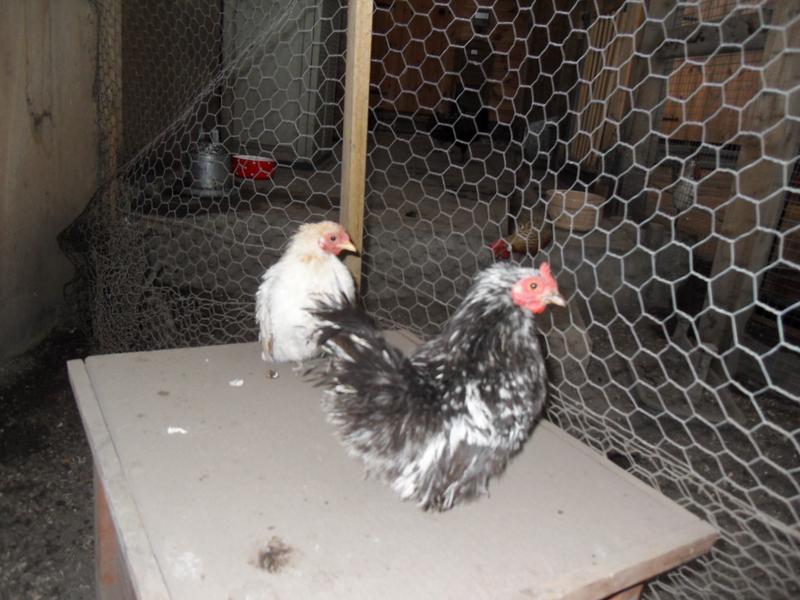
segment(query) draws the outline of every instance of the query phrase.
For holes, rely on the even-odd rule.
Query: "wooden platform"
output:
[[[635,586],[707,551],[717,535],[708,525],[550,424],[543,422],[504,476],[492,482],[491,496],[443,514],[422,512],[412,504],[401,502],[384,484],[364,478],[362,465],[345,454],[319,409],[320,390],[310,386],[288,365],[273,367],[279,376],[271,380],[256,343],[93,357],[68,363],[70,376],[92,449],[97,476],[98,591],[101,598],[202,599],[381,598],[469,598],[600,599]]]

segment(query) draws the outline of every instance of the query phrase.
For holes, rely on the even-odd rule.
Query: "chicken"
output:
[[[336,222],[324,221],[302,225],[290,241],[287,249],[279,261],[266,271],[256,295],[256,317],[262,349],[262,359],[266,361],[302,361],[318,354],[319,350],[314,335],[319,323],[308,309],[314,306],[315,298],[332,295],[337,297],[342,296],[352,303],[355,293],[354,281],[349,271],[337,256],[344,250],[355,252],[356,250],[344,228]]]
[[[532,223],[520,223],[517,229],[506,237],[500,238],[491,244],[489,248],[492,252],[496,260],[507,260],[511,258],[512,252],[523,253],[528,253],[534,255],[542,248],[546,247],[552,239],[552,228],[547,224],[542,228],[538,228]]]
[[[318,340],[327,358],[309,371],[318,384],[328,387],[322,406],[349,453],[365,462],[368,472],[388,482],[403,499],[414,500],[424,509],[447,510],[457,503],[487,493],[489,478],[502,473],[511,457],[521,448],[542,408],[546,393],[546,372],[536,333],[534,316],[544,311],[549,304],[566,305],[546,262],[537,270],[500,262],[479,273],[464,300],[438,336],[423,344],[409,358],[388,343],[364,314],[350,303],[323,303],[315,313],[322,323]]]

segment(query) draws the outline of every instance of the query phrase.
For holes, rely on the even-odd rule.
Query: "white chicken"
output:
[[[337,256],[343,251],[357,251],[341,224],[329,221],[303,224],[291,239],[285,252],[278,262],[266,271],[256,295],[256,320],[258,324],[263,360],[276,362],[301,361],[316,356],[319,350],[315,337],[319,322],[310,312],[321,298],[339,298],[343,296],[352,302],[355,294],[354,280],[350,272]]]

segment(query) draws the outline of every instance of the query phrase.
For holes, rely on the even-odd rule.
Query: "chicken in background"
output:
[[[447,510],[459,502],[487,493],[489,478],[502,473],[511,457],[521,448],[542,408],[546,394],[546,368],[536,335],[535,317],[551,304],[566,305],[546,262],[537,270],[501,262],[479,273],[459,308],[436,337],[421,345],[409,358],[388,343],[363,312],[349,302],[324,304],[315,313],[322,323],[318,340],[327,358],[310,371],[319,384],[328,387],[322,406],[349,453],[365,462],[368,472],[386,481],[404,499],[414,500],[424,509]]]
[[[546,223],[539,228],[530,223],[518,223],[516,230],[490,244],[489,248],[496,260],[507,260],[511,258],[513,252],[535,255],[552,241],[552,223]]]
[[[323,297],[343,297],[352,303],[355,293],[353,276],[337,256],[343,251],[357,251],[341,224],[329,221],[303,224],[291,239],[285,252],[278,262],[268,269],[264,275],[256,295],[256,320],[258,324],[263,360],[276,362],[301,361],[319,355],[319,350],[315,336],[320,321],[308,310],[314,307],[317,300]]]

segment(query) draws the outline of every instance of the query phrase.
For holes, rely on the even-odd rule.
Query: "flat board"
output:
[[[347,456],[320,410],[321,390],[310,385],[291,365],[266,365],[262,360],[256,343],[91,357],[69,363],[73,386],[135,588],[141,597],[185,599],[398,598],[601,598],[645,580],[707,551],[715,538],[714,529],[549,423],[541,423],[503,476],[492,481],[491,496],[444,513],[427,513],[397,498],[385,484],[364,477],[363,465]]]

